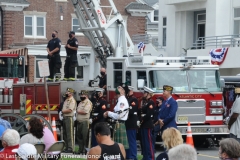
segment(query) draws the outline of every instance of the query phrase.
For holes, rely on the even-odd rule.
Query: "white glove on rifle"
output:
[[[89,124],[92,124],[92,119],[89,119]]]
[[[137,121],[137,126],[140,127],[140,121]]]
[[[61,120],[62,122],[63,118],[62,111],[60,111],[59,114],[59,120]]]

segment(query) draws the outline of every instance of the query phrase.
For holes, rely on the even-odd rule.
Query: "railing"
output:
[[[158,36],[152,36],[148,34],[137,34],[139,35],[134,35],[132,36],[132,40],[134,44],[139,44],[137,43],[143,42],[145,44],[149,44],[151,43],[155,48],[155,49],[159,50],[161,49],[166,50],[162,47],[163,46],[159,44],[158,40]]]
[[[147,22],[145,27],[147,31],[148,30],[158,30],[158,24],[156,23],[151,23]]]
[[[189,49],[203,49],[212,47],[213,48],[231,47],[240,47],[240,35],[222,35],[224,36],[219,36],[203,37],[199,37],[196,41]]]

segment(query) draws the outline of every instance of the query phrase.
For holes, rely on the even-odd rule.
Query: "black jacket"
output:
[[[94,124],[98,122],[105,122],[106,120],[103,116],[104,112],[108,111],[107,110],[107,101],[102,97],[101,97],[98,99],[97,100],[94,106],[93,107],[90,117],[91,119],[92,117],[93,124]],[[94,113],[98,113],[98,115],[94,115]]]
[[[127,98],[129,105],[129,112],[127,122],[126,120],[125,125],[127,130],[130,129],[136,129],[138,128],[137,124],[138,118],[137,114],[138,110],[138,101],[136,97],[132,96],[128,96]]]
[[[143,105],[141,111],[141,125],[140,127],[143,128],[153,128],[153,123],[154,107],[154,101],[150,99],[146,101]],[[142,116],[144,113],[145,115],[146,116]]]

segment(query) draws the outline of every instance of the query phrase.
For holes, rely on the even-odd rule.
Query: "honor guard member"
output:
[[[161,130],[161,132],[162,134],[164,130],[168,128],[173,127],[177,129],[177,127],[175,119],[176,114],[178,107],[178,105],[176,101],[172,98],[172,94],[173,88],[172,86],[164,85],[163,88],[163,96],[164,96],[166,100],[163,103],[161,109],[159,113],[159,117],[158,117]]]
[[[75,37],[75,33],[74,31],[70,31],[69,34],[69,40],[68,40],[66,45],[65,45],[67,56],[65,61],[64,70],[64,74],[65,72],[64,79],[62,80],[75,81],[75,67],[77,67],[77,55],[78,45],[78,41]]]
[[[65,148],[64,152],[67,153],[72,153],[73,151],[73,129],[74,123],[73,121],[74,113],[76,109],[77,104],[73,96],[74,90],[72,88],[68,88],[65,97],[66,95],[66,100],[64,102],[62,111],[63,115],[63,138],[65,142]]]
[[[49,68],[50,74],[48,78],[48,81],[53,81],[54,76],[56,73],[60,73],[60,69],[62,66],[62,64],[60,56],[61,42],[61,41],[58,37],[58,33],[57,31],[53,31],[52,34],[52,39],[48,42],[47,49],[48,54],[47,58],[49,59]],[[56,80],[59,80],[60,78],[61,77],[56,77]]]
[[[128,141],[126,133],[125,121],[127,120],[129,111],[129,105],[127,100],[125,96],[125,92],[123,88],[124,87],[118,86],[115,91],[116,93],[120,95],[118,99],[118,103],[117,104],[114,108],[114,112],[108,111],[104,113],[104,117],[107,118],[107,117],[112,118],[112,122],[113,120],[115,124],[114,128],[113,139],[115,142],[123,144],[125,149],[128,149],[129,147]]]
[[[81,101],[78,105],[77,110],[77,134],[76,132],[77,140],[79,145],[79,149],[78,154],[83,153],[83,155],[85,151],[85,147],[87,147],[88,132],[89,126],[89,121],[90,113],[92,109],[92,104],[90,100],[88,98],[88,91],[84,90],[82,90],[80,94],[80,97]]]
[[[100,122],[104,122],[106,121],[106,117],[105,119],[103,115],[107,110],[107,101],[103,98],[104,90],[103,88],[98,88],[94,91],[96,92],[96,96],[95,94],[97,100],[94,106],[93,107],[90,117],[89,121],[92,127],[91,126],[92,130],[92,138],[91,136],[92,142],[91,147],[94,147],[98,145],[94,132],[94,128],[95,124]]]
[[[138,127],[137,123],[138,119],[137,113],[138,109],[138,99],[133,95],[133,91],[134,87],[130,86],[128,86],[129,91],[128,91],[127,95],[127,99],[129,104],[129,111],[128,118],[125,123],[126,127],[127,137],[128,137],[129,149],[126,149],[126,159],[138,160],[137,159],[137,145],[136,136]]]
[[[154,91],[149,88],[144,86],[144,90],[147,94],[146,100],[142,107],[141,112],[141,125],[140,127],[142,144],[143,160],[153,160],[155,159],[154,152],[154,147],[152,143],[152,135],[153,123],[154,105],[154,101],[151,99]]]

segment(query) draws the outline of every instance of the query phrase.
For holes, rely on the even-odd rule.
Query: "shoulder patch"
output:
[[[120,108],[123,108],[125,106],[124,103],[120,103]]]
[[[78,45],[78,41],[75,41],[75,44]]]
[[[106,106],[104,105],[103,104],[102,109],[106,109]]]
[[[59,45],[61,45],[61,42],[59,42]]]
[[[150,105],[149,108],[152,109],[153,107],[154,106]]]

